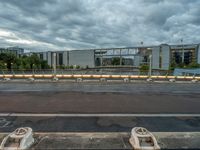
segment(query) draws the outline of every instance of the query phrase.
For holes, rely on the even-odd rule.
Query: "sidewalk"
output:
[[[72,133],[35,133],[35,143],[32,148],[35,149],[116,149],[114,150],[121,149],[126,149],[131,150],[132,148],[128,141],[129,137],[130,137],[130,133],[124,132],[113,132],[109,133],[97,132],[90,132],[86,133],[84,132],[80,133],[76,132],[77,133],[70,132]],[[159,146],[163,149],[200,149],[200,132],[155,132],[153,133],[158,141]],[[2,138],[7,134],[0,134],[0,140],[1,142]]]

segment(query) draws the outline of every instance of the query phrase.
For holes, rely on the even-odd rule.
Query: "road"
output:
[[[200,102],[200,94],[161,94],[147,93],[143,94],[129,93],[101,93],[69,92],[65,92],[61,91],[53,92],[54,91],[46,92],[48,91],[42,92],[33,91],[31,92],[0,92],[0,103],[1,101],[0,110],[1,113],[144,113],[142,114],[154,113],[200,113],[200,108],[199,110]]]
[[[143,126],[152,131],[167,132],[200,132],[200,117],[191,116],[187,117],[175,116],[163,117],[158,115],[169,114],[200,114],[200,84],[152,83],[134,83],[129,84],[117,83],[103,83],[99,84],[93,83],[16,83],[9,83],[0,83],[0,131],[2,132],[11,131],[17,127],[24,126],[30,126],[36,131],[46,131],[53,132],[57,131],[61,132],[66,131],[72,132],[77,131],[89,132],[96,131],[102,132],[107,131],[111,131],[115,132],[120,131],[130,131],[133,126]],[[71,116],[31,116],[39,113],[50,114],[75,114]],[[113,114],[113,116],[99,116],[77,117],[76,114]],[[125,114],[155,114],[158,116],[150,117],[141,116],[139,117],[129,116]],[[10,113],[30,113],[30,116],[21,116],[10,115]],[[2,115],[8,113],[5,117]],[[121,114],[124,116],[117,116]]]

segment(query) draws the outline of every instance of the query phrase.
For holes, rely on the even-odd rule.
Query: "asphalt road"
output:
[[[110,114],[162,114],[200,114],[200,84],[164,83],[133,83],[129,84],[117,83],[103,83],[99,84],[93,83],[13,83],[0,83],[0,113],[52,113],[77,114],[86,113],[90,114],[94,113],[103,114],[109,113]],[[18,127],[25,126],[31,126],[35,131],[46,132],[100,132],[113,132],[122,131],[129,132],[134,126],[142,126],[147,128],[151,131],[164,132],[200,132],[200,117],[133,117],[129,116],[125,117],[56,117],[49,116],[43,117],[28,116],[24,117],[16,116],[0,116],[0,132],[4,132],[11,131]]]
[[[155,83],[147,84],[149,83],[115,84],[111,84],[71,83],[9,83],[0,83],[0,113],[148,113],[158,113],[156,114],[165,113],[200,113],[200,84],[165,84],[167,83],[159,84]]]
[[[27,116],[29,117],[12,117],[6,116],[8,117],[0,117],[0,132],[10,132],[14,130],[19,127],[25,127],[27,126],[32,128],[36,132],[130,132],[133,127],[140,126],[144,127],[154,132],[200,132],[200,117],[33,117]]]
[[[199,110],[200,102],[200,94],[160,94],[148,93],[144,94],[126,93],[97,93],[75,92],[65,92],[61,91],[53,92],[54,91],[48,92],[35,92],[0,92],[0,113],[145,113],[143,114],[150,113],[200,113],[200,108]]]

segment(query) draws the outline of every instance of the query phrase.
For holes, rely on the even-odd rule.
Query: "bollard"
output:
[[[34,81],[36,80],[33,78],[28,78],[28,80],[33,82]]]
[[[130,82],[130,79],[128,78],[124,78],[124,82]]]
[[[199,81],[196,79],[191,80],[192,83],[197,83]]]
[[[176,82],[176,79],[169,79],[169,82]]]
[[[8,78],[3,78],[4,81],[10,81],[12,79]]]
[[[133,149],[142,150],[160,150],[160,148],[155,137],[154,136],[154,135],[145,128],[141,127],[137,127],[133,128],[131,132],[131,136],[129,140],[129,143],[132,145]]]
[[[100,78],[100,82],[107,82],[106,78]]]
[[[54,76],[53,81],[58,81],[59,80],[56,76],[55,78]]]
[[[149,82],[153,82],[153,79],[151,78],[149,78],[145,81]]]
[[[81,78],[77,78],[76,81],[78,82],[82,82],[84,80]]]
[[[28,127],[20,127],[22,128],[17,128],[16,130],[5,137],[4,138],[1,143],[0,148],[0,149],[4,150],[2,149],[6,149],[19,150],[17,149],[23,150],[28,149],[33,145],[34,141],[32,129]]]

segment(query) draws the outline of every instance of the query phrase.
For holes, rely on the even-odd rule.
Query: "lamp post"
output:
[[[53,63],[54,61],[53,65],[54,73],[54,77],[56,74],[56,53],[53,53]]]
[[[34,65],[36,64],[33,64],[32,67],[32,72],[34,75]]]
[[[184,48],[183,43],[183,39],[181,39],[182,51],[182,63],[184,63]]]
[[[151,78],[152,70],[152,55],[150,53],[149,58],[149,78]]]
[[[11,70],[13,73],[13,63],[11,63]]]

